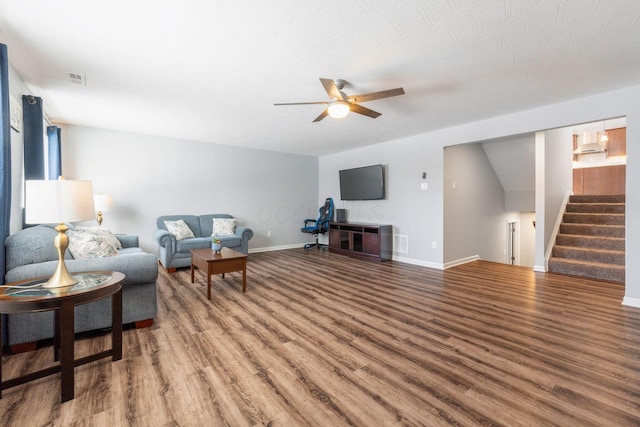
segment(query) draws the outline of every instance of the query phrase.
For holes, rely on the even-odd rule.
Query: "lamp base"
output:
[[[58,274],[57,269],[55,274],[41,287],[50,289],[59,288],[65,288],[70,287],[78,283],[80,280],[68,273],[68,271],[64,274]]]
[[[62,223],[56,226],[55,229],[58,233],[54,240],[54,244],[58,253],[59,261],[55,271],[51,277],[43,286],[44,288],[53,289],[67,288],[74,285],[79,282],[79,279],[71,275],[67,269],[64,259],[64,255],[69,243],[68,236],[65,234],[69,227]]]

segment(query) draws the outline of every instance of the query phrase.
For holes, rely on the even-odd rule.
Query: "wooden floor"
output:
[[[191,285],[188,268],[169,275],[162,270],[159,279],[159,314],[152,328],[124,330],[124,359],[114,363],[104,360],[76,369],[76,399],[60,405],[58,375],[4,391],[0,406],[0,424],[8,426],[219,426],[298,426],[493,425],[516,426],[640,426],[640,310],[620,305],[624,293],[621,285],[532,272],[528,269],[479,261],[441,271],[394,262],[370,263],[316,250],[293,250],[250,254],[247,273],[248,291],[241,293],[241,272],[213,277],[212,301],[206,300],[206,278],[198,271],[196,283]],[[51,347],[9,357],[3,366],[5,378],[51,363]],[[108,334],[80,340],[76,345],[77,355],[108,345]]]

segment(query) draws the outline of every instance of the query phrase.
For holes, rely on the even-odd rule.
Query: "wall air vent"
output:
[[[406,235],[402,235],[394,234],[393,237],[393,252],[402,253],[408,253],[408,236]]]
[[[68,73],[68,78],[69,82],[76,84],[82,85],[86,85],[86,78],[84,75],[76,73]]]

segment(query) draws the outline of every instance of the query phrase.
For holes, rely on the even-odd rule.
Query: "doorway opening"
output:
[[[506,263],[512,265],[520,265],[520,220],[508,220],[506,234],[507,238],[505,256],[506,254]]]

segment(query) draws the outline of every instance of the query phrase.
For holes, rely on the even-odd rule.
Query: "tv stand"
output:
[[[332,252],[367,260],[378,261],[386,261],[392,259],[392,226],[388,225],[361,223],[341,223],[331,222],[329,225],[329,250]]]

